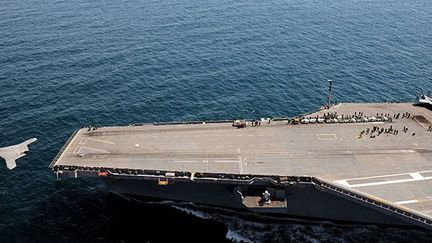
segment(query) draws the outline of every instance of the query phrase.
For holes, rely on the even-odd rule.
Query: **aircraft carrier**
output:
[[[316,220],[397,226],[420,227],[432,231],[432,109],[407,103],[342,103],[316,112],[292,118],[231,121],[203,121],[179,123],[136,124],[127,126],[87,127],[75,131],[49,166],[58,178],[99,177],[106,181],[110,190],[124,194],[190,202],[231,208],[282,217]],[[266,190],[270,195],[270,200],[263,203],[261,197]]]

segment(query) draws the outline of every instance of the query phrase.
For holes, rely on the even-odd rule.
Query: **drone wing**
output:
[[[16,167],[16,160],[19,158],[23,157],[28,150],[28,145],[36,141],[37,140],[36,138],[32,138],[19,144],[11,146],[0,148],[0,156],[4,159],[6,163],[6,167],[11,170],[12,169]]]

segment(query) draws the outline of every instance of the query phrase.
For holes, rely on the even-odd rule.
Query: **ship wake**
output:
[[[379,241],[384,238],[398,242],[405,242],[414,239],[422,240],[430,237],[430,233],[425,231],[414,229],[384,228],[372,225],[341,225],[329,223],[318,223],[314,224],[289,220],[277,220],[259,215],[239,212],[227,209],[186,203],[167,201],[161,202],[144,202],[147,203],[157,203],[167,205],[180,211],[198,218],[215,221],[227,227],[226,239],[235,242],[292,242],[296,241],[307,242],[319,242],[324,241],[339,242],[354,241],[358,242],[365,241]]]

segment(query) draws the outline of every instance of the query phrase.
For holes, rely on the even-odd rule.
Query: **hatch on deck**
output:
[[[431,126],[432,124],[429,120],[422,115],[414,115],[413,118],[415,120],[423,126],[426,127]]]

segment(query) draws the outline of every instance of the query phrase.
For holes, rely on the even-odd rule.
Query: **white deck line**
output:
[[[416,181],[427,180],[432,179],[432,177],[425,177],[420,174],[422,173],[429,172],[431,171],[423,171],[419,172],[404,173],[396,174],[384,175],[378,176],[366,177],[349,179],[339,180],[335,180],[336,183],[353,188],[358,187],[372,186],[389,184],[400,183]],[[363,183],[352,185],[349,184],[349,181],[352,181],[366,179],[385,178],[397,176],[401,176],[403,175],[408,175],[412,177],[411,179],[404,179],[385,181],[375,182]]]
[[[428,180],[432,179],[432,177],[423,177],[420,179],[405,179],[390,181],[377,182],[367,183],[352,185],[351,185],[348,187],[354,188],[370,186],[384,185],[388,184],[403,183],[408,182],[412,182],[419,181]]]
[[[81,150],[84,149],[86,149],[96,151],[100,153],[108,154],[111,152],[107,151],[104,150],[100,149],[99,149],[88,147],[80,146],[82,147],[78,146],[80,147],[76,147],[79,148],[77,153],[80,154],[81,154]]]
[[[218,163],[238,163],[238,160],[215,160],[211,162]]]
[[[240,148],[237,149],[238,158],[239,170],[240,174],[243,174],[243,165],[242,161],[241,152]]]
[[[398,201],[394,203],[400,205],[409,204],[417,203],[420,201],[416,199],[414,199],[412,200]]]
[[[414,172],[416,173],[409,173],[410,176],[414,179],[423,179],[424,177],[418,172]]]
[[[350,187],[349,182],[348,184],[347,180],[335,180],[337,181],[333,181],[344,186]]]
[[[99,142],[109,144],[113,144],[111,145],[116,144],[114,142],[106,140],[98,139],[89,137],[88,139],[87,137],[87,140],[91,140]]]
[[[379,178],[391,177],[395,176],[408,175],[415,173],[425,173],[432,172],[432,170],[430,170],[428,171],[411,172],[410,172],[403,173],[391,174],[375,176],[365,177],[352,178],[346,179],[344,179],[348,181],[353,180],[370,179]],[[423,177],[422,175],[421,177]]]
[[[74,149],[73,154],[78,154],[80,149],[82,148],[79,146],[78,146]]]
[[[174,163],[195,163],[198,161],[194,160],[175,160]]]
[[[337,136],[334,134],[316,134],[316,135],[319,141],[320,140],[337,140]]]

